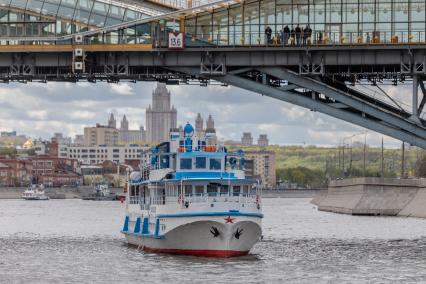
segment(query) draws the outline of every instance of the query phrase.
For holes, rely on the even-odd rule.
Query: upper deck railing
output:
[[[259,47],[289,47],[330,46],[380,45],[422,44],[426,44],[426,30],[394,32],[385,31],[372,33],[368,32],[361,33],[351,32],[339,33],[335,32],[313,31],[311,37],[303,38],[289,37],[285,42],[282,36],[275,36],[268,40],[264,35],[257,33],[235,33],[231,36],[220,34],[185,34],[185,49],[196,48],[208,48]],[[5,39],[0,38],[0,45],[39,45],[43,46],[54,45],[60,46],[65,45],[80,45],[84,46],[99,45],[118,45],[131,47],[133,45],[144,45],[145,48],[154,49],[160,48],[167,49],[167,41],[168,31],[164,31],[159,35],[155,36],[147,33],[141,34],[109,34],[108,36],[102,35],[85,38],[83,42],[77,42],[73,39],[58,41],[33,40],[33,41],[9,38]]]

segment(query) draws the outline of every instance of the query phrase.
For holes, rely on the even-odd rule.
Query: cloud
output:
[[[137,129],[141,125],[145,126],[145,109],[151,102],[152,91],[155,86],[154,82],[143,82],[138,84],[124,83],[117,84],[97,83],[73,83],[21,84],[13,83],[0,86],[0,130],[16,130],[21,133],[34,137],[50,138],[55,131],[71,136],[82,133],[85,126],[99,123],[106,124],[110,112],[115,113],[118,126],[125,113],[131,129]],[[266,133],[273,144],[302,144],[336,145],[343,137],[363,131],[364,129],[329,116],[274,99],[234,87],[213,86],[205,87],[204,86],[167,86],[172,94],[172,103],[178,110],[178,124],[184,124],[188,121],[193,123],[197,114],[201,114],[205,122],[210,114],[214,117],[218,136],[222,139],[240,140],[243,132],[250,131],[256,141],[259,134]],[[403,87],[401,93],[390,87],[386,91],[393,97],[407,100],[410,88]],[[372,133],[367,139],[375,143],[381,140],[381,135]],[[391,139],[386,139],[387,145],[401,145],[398,141]]]
[[[39,120],[43,120],[47,119],[48,115],[47,111],[43,110],[32,110],[27,112],[28,116],[31,118]]]
[[[132,95],[134,94],[132,89],[129,85],[128,83],[120,83],[116,84],[110,84],[111,88],[112,91],[120,95],[126,95],[124,96]]]

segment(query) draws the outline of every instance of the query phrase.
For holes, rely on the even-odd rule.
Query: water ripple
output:
[[[74,201],[47,202],[43,205],[16,201],[2,202],[0,212],[0,283],[127,283],[145,282],[158,283],[338,283],[413,283],[426,282],[426,221],[421,219],[401,218],[357,217],[318,212],[304,199],[265,200],[264,239],[256,245],[249,256],[226,259],[205,258],[147,253],[126,246],[119,232],[123,214],[122,205],[115,203],[97,203]],[[22,212],[34,212],[29,215]]]

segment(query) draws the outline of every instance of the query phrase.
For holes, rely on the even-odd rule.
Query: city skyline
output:
[[[126,83],[114,84],[66,83],[31,84],[27,85],[14,83],[0,88],[0,104],[5,111],[0,114],[0,131],[16,131],[20,134],[25,134],[31,137],[49,139],[54,132],[62,132],[66,137],[81,134],[85,126],[92,125],[106,120],[110,113],[120,118],[126,114],[130,129],[137,129],[142,125],[146,125],[145,110],[151,102],[151,95],[156,83],[144,83],[136,84]],[[178,110],[178,125],[188,122],[195,123],[197,113],[201,113],[205,121],[210,113],[215,118],[217,134],[220,140],[240,141],[243,132],[251,132],[254,138],[261,134],[267,133],[271,144],[287,145],[292,144],[308,144],[330,146],[340,144],[343,138],[365,131],[363,128],[302,108],[268,98],[233,87],[210,86],[206,88],[193,86],[167,86],[173,97],[173,103]],[[367,142],[374,145],[380,143],[382,135],[369,131],[367,135]],[[404,92],[395,92],[393,88],[388,88],[389,94],[395,99],[404,100]],[[396,148],[401,142],[385,136],[385,144]],[[364,134],[362,137],[354,140],[364,141]],[[13,101],[8,100],[10,95],[14,97]]]

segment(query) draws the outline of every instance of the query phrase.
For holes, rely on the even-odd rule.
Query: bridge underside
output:
[[[86,81],[95,82],[99,81],[116,82],[123,80],[143,81],[150,80],[157,80],[172,84],[183,84],[195,80],[202,85],[207,85],[213,81],[238,87],[335,117],[426,149],[426,122],[420,117],[426,102],[426,95],[420,101],[417,93],[418,87],[425,92],[423,81],[426,77],[425,50],[414,46],[383,49],[379,46],[325,49],[320,47],[302,48],[257,48],[253,50],[249,48],[218,49],[208,48],[174,51],[143,46],[121,47],[116,45],[107,52],[108,47],[103,45],[97,50],[95,45],[85,51],[85,68],[80,73],[73,69],[73,52],[78,46],[46,46],[46,52],[19,52],[19,48],[14,52],[3,51],[0,55],[0,78],[3,82],[16,81],[22,82],[35,81]],[[396,85],[405,80],[413,80],[413,110],[409,111],[401,107],[397,102],[380,100],[353,88],[362,79],[368,80],[369,84],[375,85],[387,80]],[[61,50],[48,49],[61,47]]]

